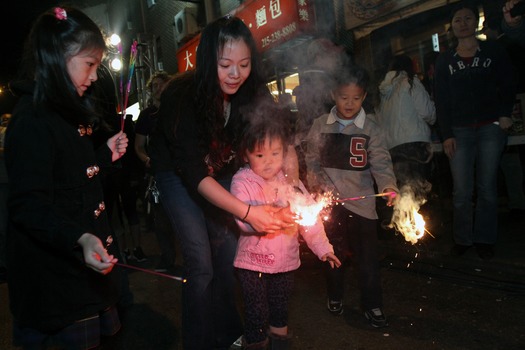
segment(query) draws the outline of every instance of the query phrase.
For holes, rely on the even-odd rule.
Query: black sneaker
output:
[[[327,300],[327,308],[330,313],[334,315],[341,315],[343,312],[344,311],[343,304],[342,300],[336,301],[328,299]]]
[[[241,335],[229,348],[229,350],[235,350],[239,349],[239,350],[244,348],[244,344],[245,345],[243,340],[243,336]]]
[[[371,326],[378,328],[387,327],[388,323],[386,317],[380,308],[376,308],[365,311],[365,316],[368,320]]]
[[[133,255],[136,259],[137,262],[144,262],[148,260],[141,247],[139,246],[133,249]]]
[[[479,243],[477,244],[476,245],[476,251],[479,257],[484,260],[489,260],[493,258],[494,256],[494,248],[492,244],[483,244]]]
[[[131,261],[135,261],[137,260],[135,256],[133,254],[129,249],[125,249],[123,252],[123,256],[127,263]]]

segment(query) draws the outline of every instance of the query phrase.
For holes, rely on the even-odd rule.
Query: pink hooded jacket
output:
[[[277,273],[295,270],[300,266],[299,242],[298,238],[299,232],[305,240],[309,248],[321,259],[325,254],[334,252],[332,247],[327,238],[322,222],[318,220],[313,226],[297,226],[282,232],[264,235],[258,233],[246,222],[236,219],[237,223],[242,231],[238,243],[234,266],[240,268],[266,273]],[[281,207],[287,206],[289,202],[315,203],[313,199],[301,182],[295,187],[289,184],[282,172],[278,174],[278,184],[269,184],[264,179],[257,175],[248,167],[243,167],[233,177],[231,188],[232,194],[244,202],[253,205],[273,205]]]

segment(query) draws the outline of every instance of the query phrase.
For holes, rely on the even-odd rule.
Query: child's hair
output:
[[[413,79],[415,75],[414,67],[412,60],[409,56],[404,54],[395,55],[390,65],[390,71],[396,71],[396,73],[392,79],[392,80],[396,78],[403,71],[407,73],[407,76],[410,87],[410,91],[413,86]]]
[[[354,84],[361,88],[367,93],[369,86],[370,82],[370,78],[368,73],[365,69],[361,67],[356,65],[350,66],[345,66],[339,73],[335,78],[335,84],[334,89],[344,86]]]
[[[237,151],[238,155],[237,159],[241,162],[243,161],[243,156],[247,151],[252,153],[255,149],[264,145],[266,138],[281,140],[285,152],[290,141],[290,131],[286,120],[287,116],[286,114],[287,110],[276,106],[271,106],[266,108],[256,108],[248,115],[247,122],[244,126]]]
[[[98,121],[98,117],[94,117],[90,96],[94,91],[87,90],[82,99],[79,95],[68,73],[67,66],[67,60],[85,50],[106,52],[106,41],[100,29],[89,17],[79,10],[68,7],[60,8],[56,7],[47,11],[39,16],[33,26],[26,45],[26,51],[21,73],[23,78],[35,81],[34,98],[35,104],[44,104],[60,112],[63,117],[75,124],[83,122],[93,123]]]

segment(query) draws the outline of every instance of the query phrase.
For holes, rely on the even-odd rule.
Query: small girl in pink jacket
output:
[[[273,348],[288,345],[288,301],[293,288],[293,271],[299,268],[300,264],[299,242],[298,238],[299,232],[311,250],[323,261],[328,261],[332,268],[341,264],[327,238],[321,221],[317,220],[314,225],[305,227],[296,225],[286,230],[266,233],[256,231],[244,221],[249,214],[249,208],[245,218],[236,220],[241,230],[234,264],[236,268],[244,299],[245,327],[242,343],[244,348],[255,349],[265,349],[270,341]],[[238,157],[246,163],[233,177],[231,188],[232,194],[249,205],[272,205],[278,207],[286,207],[297,202],[306,203],[315,203],[301,182],[296,187],[290,184],[282,171],[285,147],[288,143],[288,130],[283,118],[279,118],[279,113],[267,113],[271,118],[253,116],[242,135]]]

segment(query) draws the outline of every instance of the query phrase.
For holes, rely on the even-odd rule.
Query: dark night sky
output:
[[[37,1],[20,0],[18,1],[10,1],[6,4],[2,6],[0,26],[1,25],[2,40],[1,44],[2,50],[0,57],[0,82],[5,83],[6,77],[10,77],[14,74],[21,56],[23,48],[23,43],[30,29],[31,24],[38,14],[51,7],[54,1]]]

